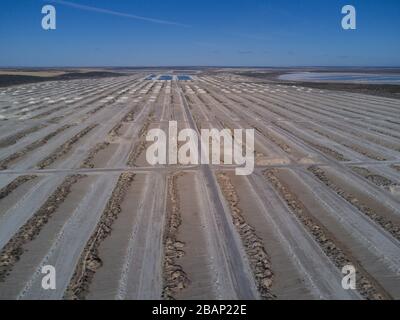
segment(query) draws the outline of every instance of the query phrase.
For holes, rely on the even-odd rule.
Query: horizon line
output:
[[[22,66],[24,65],[16,66],[1,66],[0,64],[0,69],[23,68],[41,69],[48,68],[46,69],[65,68],[400,68],[400,65],[354,65],[350,66],[342,65],[282,65],[278,66],[258,65],[251,66],[243,65],[89,65],[64,65],[42,66]]]

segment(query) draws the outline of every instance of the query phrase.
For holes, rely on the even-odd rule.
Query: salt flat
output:
[[[231,73],[228,69],[213,73],[199,72],[190,76],[171,76],[160,70],[151,74],[140,70],[117,77],[44,82],[0,88],[0,299],[347,299],[400,299],[400,100],[383,97],[270,82]],[[146,161],[147,133],[155,127],[168,131],[169,121],[177,121],[179,129],[255,129],[255,170],[248,176],[235,176],[235,165],[151,165]],[[357,290],[343,290],[341,268],[351,264],[357,271]],[[57,270],[56,290],[43,290],[41,267],[52,264]]]

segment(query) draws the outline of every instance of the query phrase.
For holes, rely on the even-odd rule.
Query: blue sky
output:
[[[270,66],[400,66],[400,0],[278,0],[134,0],[69,0],[86,8],[49,0],[0,0],[0,66],[169,66],[173,65]],[[41,8],[46,4],[53,4],[57,11],[57,30],[46,31],[41,28]],[[341,28],[341,7],[351,3],[357,10],[357,30],[346,31]]]

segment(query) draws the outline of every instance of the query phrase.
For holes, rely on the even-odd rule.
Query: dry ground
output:
[[[190,81],[145,81],[147,74],[138,72],[128,76],[109,78],[43,82],[0,89],[0,299],[332,299],[400,299],[400,100],[351,93],[274,84],[261,84],[239,76],[198,74]],[[180,128],[255,128],[256,168],[251,176],[235,176],[233,166],[149,166],[145,161],[146,133],[152,128],[167,128],[169,120],[177,120]],[[54,265],[57,273],[57,290],[42,290],[41,266]],[[341,285],[343,265],[353,264],[357,271],[357,290],[344,290]]]

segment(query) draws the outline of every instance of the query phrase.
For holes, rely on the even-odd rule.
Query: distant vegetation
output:
[[[55,76],[48,76],[18,75],[12,74],[8,75],[6,74],[0,74],[0,87],[4,87],[29,83],[51,81],[63,80],[86,79],[93,78],[112,77],[116,77],[126,75],[121,73],[102,71],[92,71],[90,72],[73,72]]]

